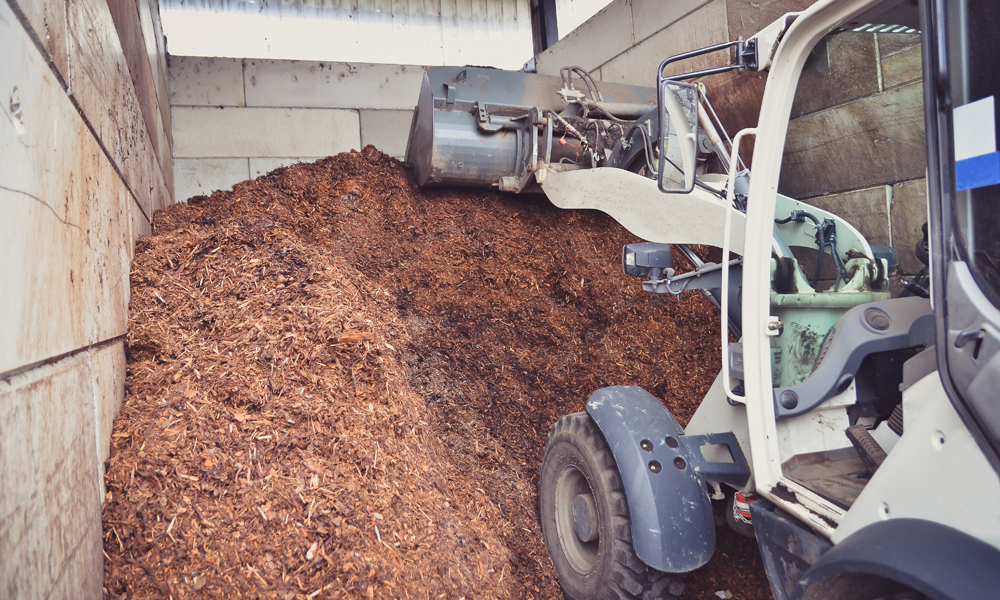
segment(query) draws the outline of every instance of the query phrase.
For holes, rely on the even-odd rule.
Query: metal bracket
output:
[[[721,287],[721,273],[722,265],[714,263],[705,263],[693,271],[674,277],[671,273],[667,273],[667,278],[662,279],[658,278],[645,281],[642,284],[644,291],[660,294],[669,293],[675,295],[679,295],[685,291],[693,289],[715,289]],[[742,257],[728,262],[731,270],[731,279],[729,283],[731,287],[741,287],[741,273]]]
[[[500,191],[519,193],[525,189],[538,167],[538,136],[535,125],[538,121],[538,109],[533,107],[526,116],[513,119],[511,121],[524,121],[517,129],[517,155],[515,163],[515,174],[511,176],[501,177],[499,183]]]

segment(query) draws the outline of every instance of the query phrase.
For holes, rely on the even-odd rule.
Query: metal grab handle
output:
[[[662,61],[657,72],[657,89],[661,86],[663,80],[671,80],[678,81],[736,70],[742,73],[747,66],[743,55],[744,43],[742,36],[736,40],[721,43],[671,56]],[[731,48],[737,45],[737,64],[717,67],[671,76],[663,76],[663,70],[670,64],[691,58]]]
[[[740,145],[743,137],[747,135],[757,136],[757,128],[747,128],[738,132],[733,140],[727,186],[726,210],[724,220],[724,226],[722,252],[722,284],[721,289],[725,292],[729,289],[729,264],[728,257],[730,252],[732,221],[735,181],[738,170],[738,159]],[[727,396],[730,400],[741,403],[745,402],[745,397],[735,396],[730,386],[730,372],[728,356],[729,348],[728,336],[729,332],[729,293],[723,293],[721,300],[721,316],[722,320],[720,329],[721,347],[723,353],[722,368],[722,382]]]

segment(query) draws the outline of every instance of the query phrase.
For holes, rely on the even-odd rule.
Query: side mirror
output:
[[[694,187],[698,137],[698,89],[693,85],[670,80],[661,80],[658,96],[659,128],[657,146],[659,157],[657,178],[659,190],[665,193],[690,193]]]

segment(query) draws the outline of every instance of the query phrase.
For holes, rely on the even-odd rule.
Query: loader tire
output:
[[[648,567],[634,554],[628,505],[614,458],[598,427],[585,412],[562,417],[550,430],[543,453],[539,486],[540,519],[544,538],[565,595],[572,600],[633,600],[674,599],[684,590],[683,579],[678,575],[665,573]]]

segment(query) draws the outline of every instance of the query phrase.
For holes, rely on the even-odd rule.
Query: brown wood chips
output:
[[[559,416],[581,410],[590,392],[607,385],[638,384],[660,397],[684,424],[719,369],[718,313],[697,292],[676,300],[647,294],[619,268],[620,247],[634,238],[599,212],[561,212],[539,196],[417,189],[406,167],[370,148],[296,166],[157,212],[153,236],[139,241],[132,272],[126,397],[112,437],[104,512],[105,588],[108,598],[561,598],[537,520],[537,469],[546,432]],[[741,599],[771,598],[754,543],[719,529],[719,549],[711,564],[689,576],[685,598],[713,598],[722,589]]]

